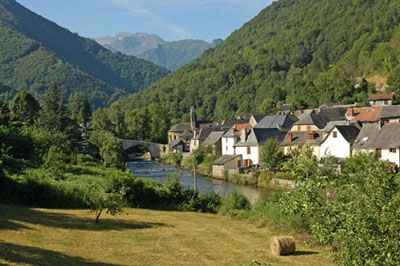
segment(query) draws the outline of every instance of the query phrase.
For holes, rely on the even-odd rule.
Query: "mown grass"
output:
[[[23,265],[166,265],[249,265],[254,260],[261,263],[276,265],[331,265],[328,255],[328,250],[308,247],[300,243],[297,248],[299,252],[295,256],[275,257],[269,253],[269,243],[271,236],[278,233],[267,227],[260,228],[249,222],[235,220],[226,216],[188,212],[172,212],[137,209],[126,209],[124,213],[115,217],[105,214],[99,224],[94,224],[94,216],[86,210],[60,210],[36,209],[6,205],[0,205],[0,264]]]

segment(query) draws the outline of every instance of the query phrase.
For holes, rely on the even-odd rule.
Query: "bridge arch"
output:
[[[164,155],[168,153],[168,149],[167,145],[143,141],[131,140],[125,140],[124,138],[123,143],[123,150],[127,150],[133,147],[138,146],[144,147],[145,149],[149,151],[152,159],[159,158]]]

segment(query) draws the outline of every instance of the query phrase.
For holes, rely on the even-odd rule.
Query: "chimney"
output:
[[[350,108],[350,117],[354,117],[354,109],[352,108]]]
[[[292,144],[293,140],[293,134],[291,133],[288,134],[289,140],[289,144]]]
[[[246,142],[247,135],[247,131],[244,127],[241,131],[241,142],[244,143]]]

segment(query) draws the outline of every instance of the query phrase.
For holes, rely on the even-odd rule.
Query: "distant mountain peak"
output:
[[[188,39],[168,42],[164,40],[156,34],[150,34],[141,32],[131,33],[123,32],[125,33],[120,33],[113,37],[106,36],[106,37],[95,38],[96,41],[105,47],[115,52],[121,52],[128,55],[133,55],[149,61],[173,71],[201,56],[204,51],[208,49],[213,48],[223,41],[219,39],[214,40],[210,43],[202,40],[198,40]]]

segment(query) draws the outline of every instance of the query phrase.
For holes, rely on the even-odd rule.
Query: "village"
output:
[[[265,168],[262,159],[262,147],[268,139],[276,139],[279,144],[279,148],[286,156],[295,149],[302,147],[309,147],[318,159],[329,156],[333,156],[342,159],[348,158],[357,152],[376,152],[381,159],[390,161],[394,171],[397,171],[400,163],[400,105],[394,105],[394,94],[375,94],[368,97],[369,106],[348,105],[328,103],[313,109],[291,111],[291,105],[287,104],[282,105],[279,112],[273,115],[251,113],[241,115],[235,120],[226,120],[221,123],[209,121],[198,121],[193,107],[190,111],[190,123],[178,123],[168,131],[169,147],[169,153],[178,153],[189,154],[201,146],[211,146],[219,158],[213,162],[213,177],[221,177],[226,170],[231,174],[237,174],[243,169],[254,169]]]

